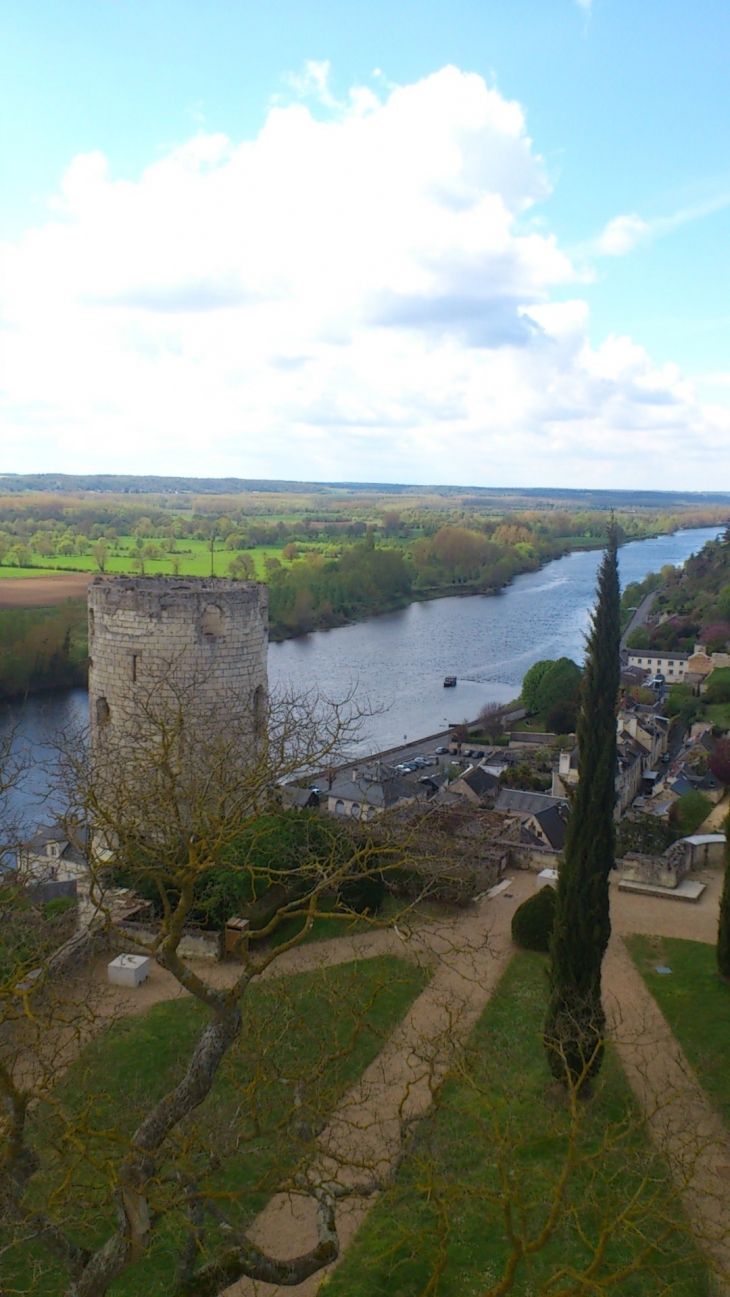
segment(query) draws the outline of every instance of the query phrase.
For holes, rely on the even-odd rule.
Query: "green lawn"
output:
[[[504,1206],[499,1200],[499,1183],[508,1186],[513,1228],[533,1236],[546,1220],[549,1200],[564,1159],[568,1118],[565,1101],[553,1092],[540,1038],[546,990],[545,965],[540,955],[516,954],[473,1035],[468,1069],[446,1084],[432,1116],[423,1122],[394,1189],[377,1202],[326,1289],[329,1297],[490,1297],[509,1257]],[[672,1199],[666,1167],[651,1151],[639,1129],[631,1127],[636,1114],[629,1088],[614,1055],[609,1052],[599,1084],[582,1117],[578,1164],[570,1179],[558,1228],[546,1246],[518,1265],[514,1285],[504,1290],[525,1297],[556,1293],[580,1297],[609,1292],[625,1297],[651,1297],[671,1291],[676,1297],[707,1297],[705,1267],[677,1224],[684,1219]],[[615,1221],[621,1208],[626,1214],[612,1234],[592,1282],[568,1282],[568,1269],[584,1270],[592,1257],[602,1222]],[[631,1259],[640,1257],[647,1250],[634,1274]],[[605,1147],[608,1131],[613,1132],[612,1146]],[[563,1282],[548,1283],[561,1273]]]
[[[547,732],[545,728],[545,720],[543,715],[539,714],[534,715],[523,719],[515,723],[511,728],[516,732],[530,732],[543,733]]]
[[[730,986],[718,973],[714,946],[687,940],[633,936],[626,941],[632,957],[712,1101],[730,1129]],[[656,972],[657,966],[670,967],[671,975],[661,975]]]
[[[176,1134],[176,1167],[183,1180],[170,1179],[173,1167],[165,1166],[152,1200],[153,1209],[164,1208],[191,1177],[212,1188],[230,1221],[245,1226],[307,1151],[304,1143],[292,1135],[290,1125],[295,1087],[304,1086],[304,1105],[296,1114],[314,1124],[323,1120],[382,1047],[385,1039],[426,983],[426,975],[409,962],[383,957],[269,982],[252,990],[243,1002],[244,1028],[241,1039],[223,1062],[213,1095]],[[207,1015],[195,1000],[161,1004],[138,1017],[128,1017],[99,1033],[62,1080],[56,1098],[73,1117],[75,1142],[63,1139],[64,1125],[43,1108],[35,1113],[35,1139],[43,1158],[43,1170],[36,1178],[36,1190],[45,1197],[53,1185],[52,1215],[62,1222],[82,1222],[74,1236],[93,1248],[105,1238],[113,1222],[113,1165],[142,1113],[176,1082]],[[173,1209],[144,1260],[131,1267],[109,1290],[116,1297],[160,1297],[169,1291],[174,1262],[171,1245],[181,1237],[180,1213]],[[27,1256],[3,1259],[3,1277],[23,1291],[31,1258]],[[51,1267],[40,1274],[31,1291],[54,1297],[66,1290],[58,1271]],[[37,1268],[51,1261],[35,1253],[31,1263]],[[206,1164],[212,1154],[221,1160],[212,1170]],[[76,1167],[73,1162],[79,1147],[86,1152]],[[226,1240],[213,1225],[215,1241]]]

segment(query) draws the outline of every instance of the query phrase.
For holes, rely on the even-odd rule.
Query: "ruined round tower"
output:
[[[261,583],[215,578],[150,577],[97,577],[88,587],[90,724],[92,744],[96,749],[131,729],[153,692],[168,691],[178,699],[190,699],[197,713],[218,720],[223,727],[232,707],[240,714],[250,714],[250,736],[252,744],[265,723],[267,703],[268,589]]]

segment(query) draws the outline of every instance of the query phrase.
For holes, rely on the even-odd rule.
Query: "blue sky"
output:
[[[637,484],[730,487],[726,450],[730,399],[730,137],[728,130],[730,9],[718,0],[690,7],[675,0],[505,0],[444,3],[183,3],[179,0],[28,0],[0,6],[0,231],[10,292],[3,305],[6,386],[0,448],[5,468],[155,471],[222,471],[286,476],[603,485],[626,483],[625,453],[645,450],[646,468]],[[295,213],[317,183],[341,223],[358,219],[331,182],[341,156],[335,136],[353,107],[353,87],[372,92],[358,113],[387,112],[395,88],[425,86],[422,140],[413,125],[392,135],[400,148],[429,154],[428,115],[475,93],[473,82],[437,80],[447,66],[474,75],[496,96],[481,119],[479,188],[463,200],[480,221],[496,192],[510,211],[509,248],[496,227],[459,269],[458,241],[474,237],[463,225],[450,229],[414,201],[411,217],[430,231],[428,247],[406,248],[398,212],[387,213],[387,167],[372,190],[386,260],[391,232],[403,259],[338,299],[326,277],[342,275],[338,257],[367,258],[368,231],[316,262],[319,280],[290,265],[286,282],[277,280],[275,249],[262,252],[267,274],[254,283],[255,239],[264,237],[271,196],[250,228],[241,220],[242,261],[232,231],[226,261],[185,262],[211,229],[212,182],[161,289],[152,227],[184,228],[196,200],[172,187],[158,208],[150,197],[166,180],[165,162],[196,140],[220,141],[195,155],[199,174],[242,174],[231,157],[266,131],[273,107],[304,112],[323,128],[303,174],[288,192],[273,168],[291,165],[289,148],[264,148],[239,197],[256,181]],[[560,359],[551,377],[544,347],[530,369],[513,323],[502,328],[507,298],[541,338],[557,336],[546,304],[572,303],[570,355],[561,316]],[[146,279],[104,282],[127,200],[121,182],[139,190],[134,226]],[[69,350],[63,375],[34,384],[32,359],[54,351],[54,328]],[[192,328],[189,287],[213,276],[216,288],[206,300],[208,335]],[[236,337],[245,352],[268,328],[286,341],[236,371]],[[389,347],[375,356],[384,329],[390,329],[403,376],[400,388],[384,368]],[[91,337],[94,391],[85,402],[73,388],[85,377],[79,354]],[[523,125],[506,125],[507,148],[498,104],[519,104]],[[328,311],[311,320],[307,305],[321,280]],[[472,111],[465,102],[452,118],[455,148]],[[412,183],[422,194],[445,182],[420,170]],[[82,266],[78,247],[99,238],[98,255]],[[276,391],[259,380],[265,365],[282,376]],[[70,200],[62,186],[75,167],[82,178]],[[272,319],[272,300],[294,303],[286,318]],[[183,374],[189,415],[173,407]],[[662,445],[679,462],[648,465]],[[142,199],[141,180],[156,165],[161,171]],[[547,266],[552,246],[572,268]],[[92,181],[75,160],[96,156]],[[504,266],[517,257],[523,267],[507,283]],[[62,291],[41,290],[58,268]],[[205,454],[194,431],[208,417]],[[217,401],[220,384],[237,391],[235,400]],[[529,138],[531,174],[526,178],[522,144]],[[592,355],[586,363],[575,338],[577,328]],[[218,349],[229,357],[223,368],[208,362]],[[415,196],[413,189],[400,193],[401,214]],[[413,288],[426,261],[434,274]],[[486,399],[497,381],[505,386],[498,400]],[[524,240],[542,239],[536,260]],[[130,268],[136,259],[130,245],[120,259]],[[289,247],[298,232],[279,232]],[[480,329],[463,324],[479,312]],[[535,400],[518,398],[532,383]]]

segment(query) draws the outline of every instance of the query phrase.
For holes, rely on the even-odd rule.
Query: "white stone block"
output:
[[[546,886],[556,888],[558,880],[558,870],[551,868],[546,868],[539,873],[536,878],[535,891],[539,890]]]
[[[121,954],[108,964],[108,980],[111,984],[136,987],[146,980],[150,969],[150,958],[144,956],[132,954]]]

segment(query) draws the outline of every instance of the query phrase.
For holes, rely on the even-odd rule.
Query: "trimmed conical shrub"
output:
[[[548,953],[554,925],[556,902],[556,891],[550,886],[544,886],[520,905],[513,916],[511,927],[512,938],[516,945],[523,949]]]

